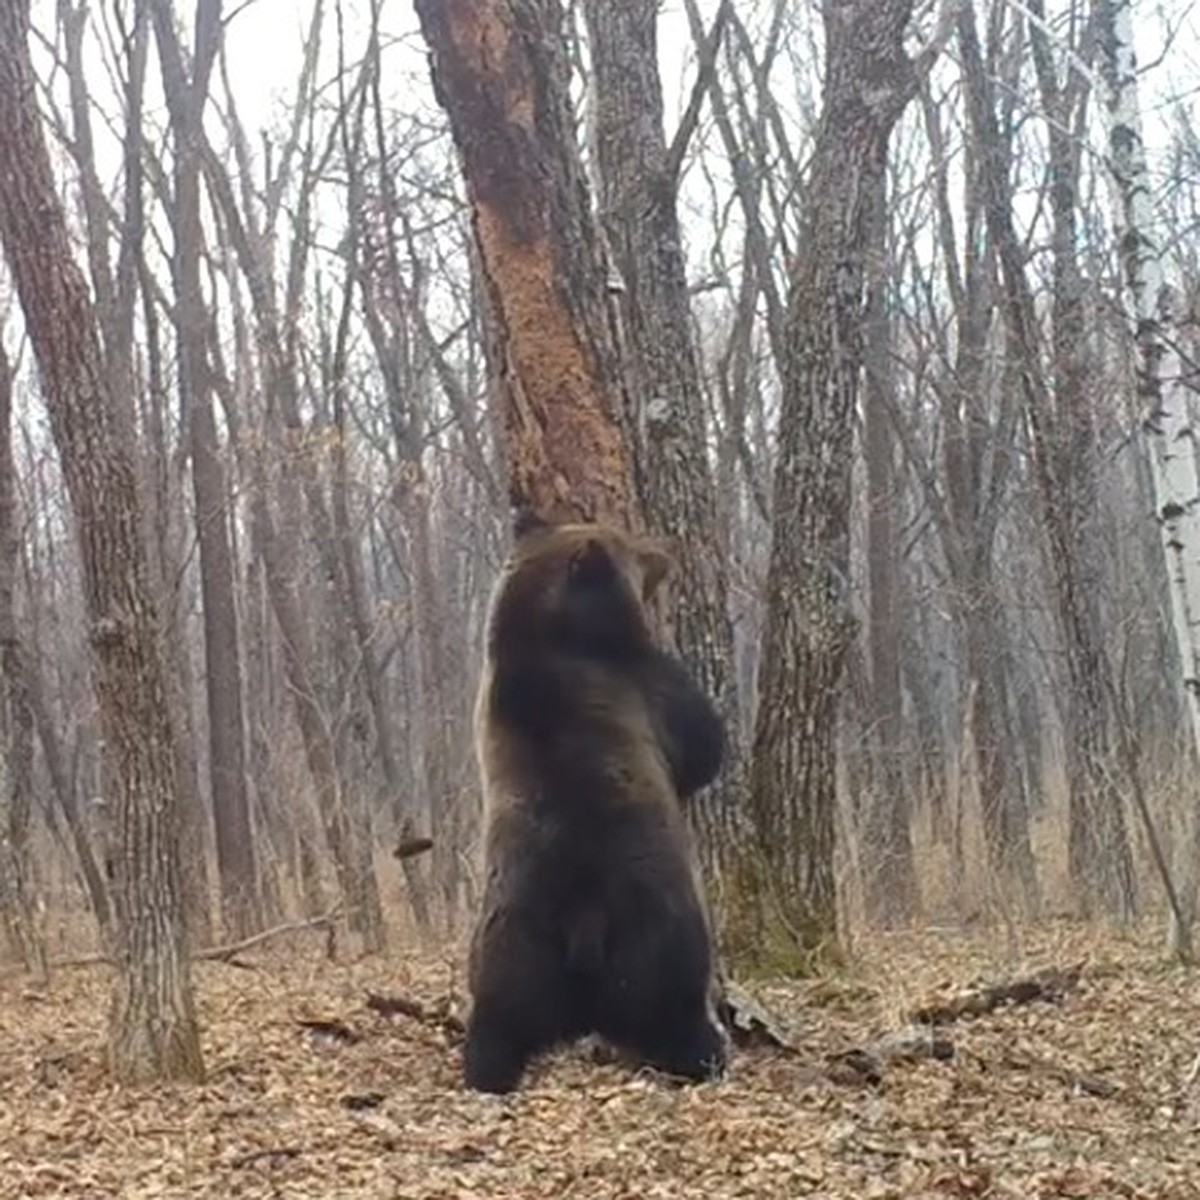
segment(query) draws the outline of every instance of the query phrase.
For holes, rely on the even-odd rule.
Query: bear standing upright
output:
[[[475,712],[476,751],[484,786],[486,883],[470,950],[469,981],[473,999],[464,1055],[465,1083],[473,1089],[501,1093],[513,1090],[536,1053],[592,1032],[649,1066],[695,1081],[721,1076],[725,1065],[725,1040],[709,1004],[713,965],[711,935],[693,866],[682,801],[717,776],[725,739],[720,716],[680,663],[654,644],[645,606],[671,566],[668,556],[652,542],[600,524],[551,524],[527,517],[515,528],[515,546],[492,597],[483,674]]]

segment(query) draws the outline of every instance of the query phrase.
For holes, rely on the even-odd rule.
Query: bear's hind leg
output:
[[[528,1027],[498,1006],[490,1009],[486,1002],[476,1003],[469,1021],[463,1059],[464,1083],[472,1090],[496,1094],[506,1094],[516,1089],[528,1063],[544,1046]]]
[[[467,1032],[463,1063],[465,1085],[473,1090],[499,1094],[509,1093],[517,1087],[526,1066],[536,1055],[568,1037],[573,1027],[563,965],[550,947],[514,930],[506,939],[497,938],[481,947],[477,982]]]
[[[703,923],[698,919],[657,929],[653,918],[625,928],[610,963],[597,1008],[597,1032],[641,1062],[667,1074],[698,1082],[720,1078],[724,1073],[727,1055],[725,1039],[708,1006],[708,983],[710,955]]]
[[[665,1021],[639,1023],[628,1029],[623,1040],[626,1046],[644,1064],[666,1074],[698,1083],[722,1079],[726,1066],[726,1046],[722,1035],[705,1010],[686,1018],[679,1016],[668,1025]]]

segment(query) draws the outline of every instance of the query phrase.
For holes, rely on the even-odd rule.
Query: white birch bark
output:
[[[1168,576],[1173,627],[1183,672],[1183,688],[1196,756],[1200,762],[1200,486],[1192,426],[1174,330],[1174,301],[1156,234],[1155,211],[1144,143],[1133,32],[1133,0],[1097,0],[1101,64],[1108,118],[1108,167],[1116,213],[1117,239],[1136,341],[1138,393],[1144,407],[1142,419]],[[1170,942],[1173,954],[1189,957],[1197,884],[1197,851],[1200,846],[1200,813],[1192,812],[1193,833],[1187,844],[1181,912],[1173,915]]]

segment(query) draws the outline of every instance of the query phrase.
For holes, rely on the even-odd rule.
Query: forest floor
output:
[[[196,967],[209,1079],[202,1087],[118,1088],[105,1075],[101,1047],[109,982],[102,966],[59,970],[48,989],[35,990],[11,971],[0,979],[0,1197],[204,1197],[557,1198],[1012,1197],[1189,1198],[1200,1196],[1200,976],[1163,965],[1154,930],[1123,936],[1060,923],[1032,930],[928,931],[860,941],[848,968],[822,981],[758,988],[756,995],[787,1020],[802,1051],[736,1051],[726,1082],[687,1089],[596,1062],[582,1047],[541,1062],[511,1099],[482,1098],[461,1089],[455,1031],[435,1016],[380,1015],[364,1003],[371,992],[404,997],[434,1009],[453,987],[452,957],[395,955],[346,964],[322,959],[319,936],[296,937],[288,955],[247,955],[245,966],[203,962]],[[835,1057],[905,1024],[915,1008],[982,982],[1019,978],[1038,968],[1082,964],[1082,973],[1058,1000],[1013,1005],[947,1025],[952,1058],[887,1062],[880,1081],[832,1068]]]

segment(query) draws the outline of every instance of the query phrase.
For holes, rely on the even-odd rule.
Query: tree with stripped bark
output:
[[[629,444],[622,427],[623,373],[608,320],[606,269],[590,207],[569,92],[570,69],[562,6],[555,0],[417,0],[416,9],[432,55],[434,89],[448,116],[464,174],[491,324],[512,506],[532,508],[544,515],[613,520],[635,528],[643,525]]]
[[[449,118],[462,163],[496,340],[495,355],[513,506],[581,518],[602,518],[668,535],[677,552],[681,576],[667,620],[680,651],[721,705],[736,742],[737,702],[724,569],[717,555],[715,508],[704,448],[704,421],[675,196],[683,151],[695,119],[694,105],[668,147],[656,55],[657,5],[633,3],[616,12],[588,5],[598,111],[596,130],[603,223],[594,220],[570,103],[565,10],[556,0],[519,0],[478,5],[418,3],[425,35],[433,51],[435,88]],[[691,808],[726,947],[739,956],[753,954],[764,918],[749,829],[739,801],[743,786],[736,751],[732,772]],[[718,21],[697,78],[696,106],[710,80],[721,25]],[[501,60],[486,48],[506,46]]]

